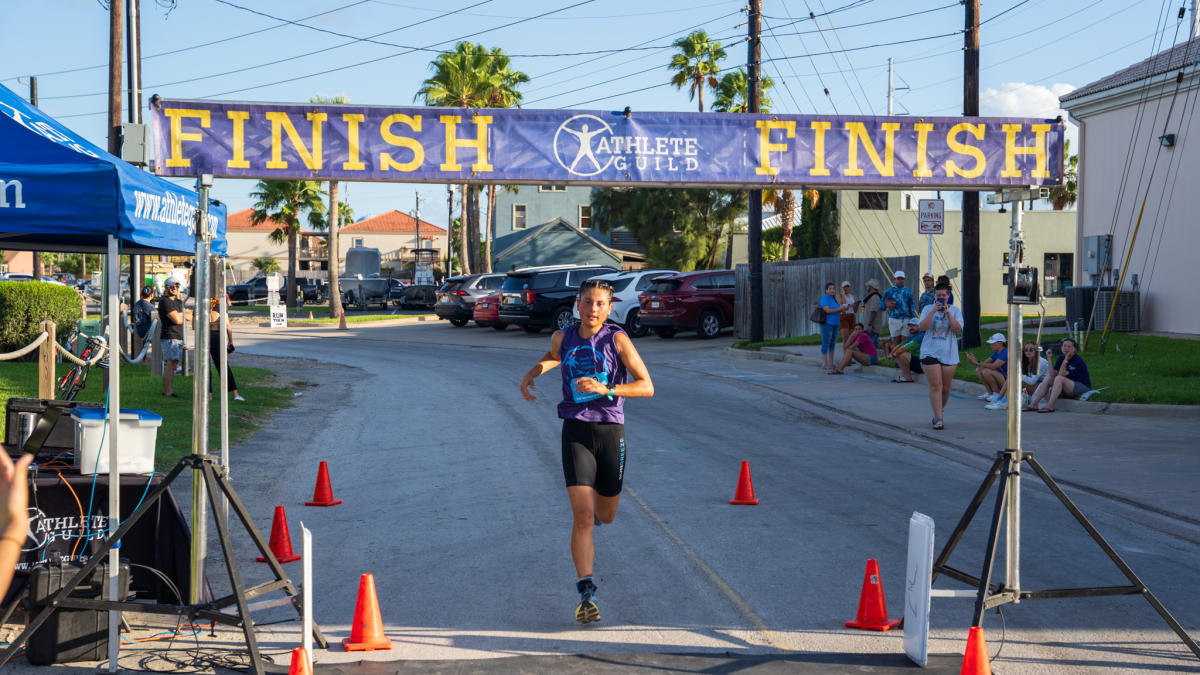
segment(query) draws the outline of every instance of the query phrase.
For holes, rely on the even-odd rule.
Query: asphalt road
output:
[[[916,436],[885,434],[770,387],[772,381],[801,377],[800,365],[746,363],[720,354],[732,338],[702,341],[686,334],[667,341],[650,336],[636,342],[657,386],[655,399],[627,401],[628,463],[623,497],[616,521],[597,530],[596,572],[602,621],[583,628],[574,622],[574,572],[568,549],[570,517],[560,469],[557,372],[539,378],[540,400],[525,403],[516,388],[522,374],[549,345],[549,335],[425,324],[353,327],[349,330],[238,328],[234,365],[273,356],[284,379],[315,382],[288,412],[235,451],[234,484],[266,533],[275,504],[287,505],[293,540],[298,547],[300,520],[315,533],[315,617],[336,640],[348,635],[361,572],[373,572],[392,652],[346,654],[339,646],[316,654],[319,665],[372,660],[448,660],[444,672],[459,672],[454,660],[518,657],[475,669],[525,671],[569,669],[545,655],[589,654],[580,672],[630,665],[646,669],[697,669],[696,657],[771,658],[717,668],[862,672],[904,665],[901,632],[869,633],[842,627],[855,613],[867,558],[878,558],[891,617],[902,612],[908,518],[915,509],[936,519],[939,549],[984,476],[989,462]],[[984,624],[997,673],[1168,671],[1196,670],[1200,664],[1141,598],[1032,601],[987,614]],[[1094,495],[1072,495],[1186,628],[1200,627],[1196,525]],[[1027,587],[1118,585],[1124,579],[1047,491],[1028,483],[1023,495],[1022,579]],[[970,622],[971,600],[934,599],[930,648],[936,664],[956,672]],[[339,506],[322,509],[305,507],[320,459],[329,461]],[[981,567],[986,521],[969,529],[952,562],[974,573]],[[742,460],[750,461],[758,506],[730,506]],[[264,644],[276,653],[298,642],[298,623],[265,627]],[[239,561],[253,582],[265,574],[245,536],[239,539]],[[289,617],[288,610],[272,610],[264,619]],[[299,578],[299,562],[286,568]]]

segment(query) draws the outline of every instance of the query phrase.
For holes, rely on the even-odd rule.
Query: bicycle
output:
[[[74,401],[77,395],[84,387],[89,373],[92,366],[81,366],[76,364],[58,381],[56,388],[56,398],[59,400]],[[86,346],[80,357],[82,361],[90,361],[98,353],[107,349],[107,340],[102,336],[86,336]],[[96,363],[103,370],[107,371],[108,365],[108,358],[106,356]],[[78,340],[78,335],[70,341],[72,342]]]

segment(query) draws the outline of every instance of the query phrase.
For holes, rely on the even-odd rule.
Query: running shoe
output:
[[[987,392],[977,396],[977,400],[985,400],[990,402],[992,394]]]
[[[994,401],[986,405],[985,404],[985,409],[992,410],[1005,410],[1007,407],[1007,398],[999,398]]]
[[[593,582],[589,579],[584,579],[577,582],[577,587],[580,597],[580,602],[575,613],[575,617],[578,622],[585,624],[600,620],[600,614],[595,599],[595,595],[597,588]]]

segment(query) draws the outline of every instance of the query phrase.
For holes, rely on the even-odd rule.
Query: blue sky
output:
[[[701,27],[728,47],[724,67],[746,62],[744,5],[734,0],[657,0],[451,0],[423,5],[413,0],[177,0],[168,12],[169,0],[142,0],[143,101],[155,93],[170,98],[302,102],[315,95],[345,94],[352,103],[410,106],[435,54],[465,38],[513,54],[513,68],[530,74],[523,107],[695,111],[696,103],[668,84],[671,41]],[[774,80],[773,113],[886,114],[888,59],[895,58],[896,114],[945,116],[961,113],[963,7],[955,0],[764,0],[764,72]],[[981,37],[981,114],[1054,118],[1058,113],[1057,96],[1143,59],[1187,37],[1190,16],[1180,26],[1175,17],[1181,0],[990,0],[983,3]],[[100,145],[105,146],[108,16],[98,0],[64,0],[53,2],[6,2],[0,23],[0,84],[25,94],[28,75],[37,75],[41,108]],[[424,220],[446,225],[446,191],[443,186],[353,182],[347,189],[357,218],[396,209],[411,213],[419,189]],[[218,180],[214,195],[235,211],[250,206],[253,181]]]

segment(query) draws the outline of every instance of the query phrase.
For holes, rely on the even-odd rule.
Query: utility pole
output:
[[[750,320],[750,342],[760,342],[764,341],[763,292],[762,216],[762,190],[750,190],[748,209],[748,235]],[[748,112],[757,115],[761,110],[761,92],[760,69],[762,0],[750,0],[748,19],[749,30],[748,41]]]
[[[140,0],[127,0],[126,25],[127,60],[128,78],[130,84],[128,92],[128,119],[131,124],[141,124],[140,28]],[[129,302],[130,309],[137,301],[140,289],[144,282],[144,256],[130,256],[129,287],[130,291]],[[135,335],[131,342],[136,347],[141,348]]]
[[[418,191],[415,195],[415,213],[414,217],[415,223],[415,236],[416,240],[413,252],[413,268],[412,281],[415,286],[416,283],[419,251],[420,247],[420,208],[421,196]]]
[[[44,274],[43,264],[40,251],[32,251],[32,277],[39,282]],[[32,106],[37,107],[38,103],[37,76],[30,76],[29,81],[29,99]]]
[[[1200,0],[1192,0],[1191,11],[1192,21],[1190,35],[1190,39],[1194,39],[1200,36]]]
[[[963,348],[973,348],[980,345],[979,323],[981,307],[980,294],[980,238],[979,193],[974,191],[963,192],[962,203],[962,310],[964,315]],[[963,114],[967,117],[979,116],[979,30],[980,0],[965,0],[965,32]]]
[[[447,234],[445,256],[445,260],[446,266],[444,272],[444,277],[449,278],[452,274],[452,266],[451,243],[453,239],[452,227],[453,225],[453,208],[454,188],[452,184],[447,184],[447,205],[448,211],[447,226],[446,230]]]

